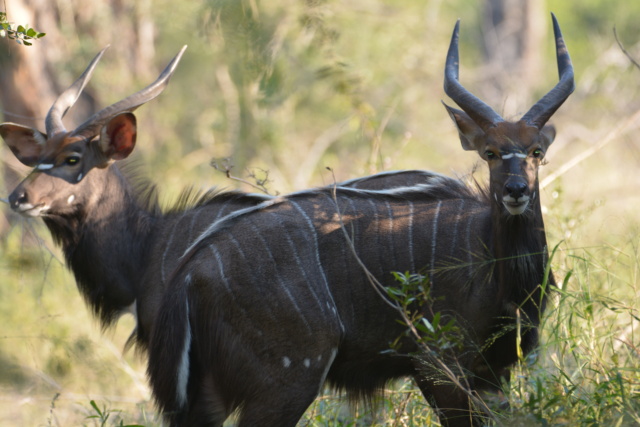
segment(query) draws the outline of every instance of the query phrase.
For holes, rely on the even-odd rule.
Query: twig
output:
[[[640,118],[640,109],[630,117],[607,134],[599,143],[584,151],[580,154],[562,165],[552,173],[543,179],[540,183],[540,188],[544,188],[571,169],[598,151],[621,135],[631,130],[631,126]]]
[[[268,195],[271,195],[268,190],[265,184],[268,182],[268,172],[265,171],[267,178],[263,179],[259,179],[252,173],[249,175],[256,180],[256,184],[242,178],[231,175],[231,169],[234,167],[229,158],[224,158],[221,165],[218,160],[214,159],[209,163],[214,169],[224,173],[227,178],[237,181],[250,186]]]
[[[627,57],[631,62],[635,66],[640,69],[640,65],[628,52],[623,46],[618,37],[617,32],[615,27],[614,25],[613,30],[614,36],[617,43],[621,50]]]

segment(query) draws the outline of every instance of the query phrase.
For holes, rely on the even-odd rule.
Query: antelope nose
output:
[[[18,209],[20,205],[28,203],[28,198],[26,193],[23,189],[18,191],[14,191],[9,197],[9,203],[12,209],[14,210]]]
[[[505,190],[507,191],[508,195],[512,197],[517,200],[524,195],[527,189],[527,183],[519,181],[514,182],[508,182],[505,186]]]

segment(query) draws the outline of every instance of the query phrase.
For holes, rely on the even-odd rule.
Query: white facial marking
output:
[[[53,168],[54,166],[54,164],[38,164],[36,167],[36,169],[41,170],[48,170]]]
[[[83,175],[84,174],[80,173],[77,178],[77,182],[78,182],[82,179]]]
[[[282,360],[283,366],[286,368],[290,367],[291,363],[291,361],[288,357],[284,356]]]
[[[75,199],[75,194],[74,196],[73,194],[68,197],[67,202],[69,205],[73,203]]]
[[[304,366],[307,368],[311,367],[310,366],[310,359],[306,358],[305,358],[303,362]]]
[[[513,152],[505,154],[504,154],[500,157],[504,160],[507,160],[512,158],[515,156],[523,159],[527,158],[527,154],[522,153],[518,152]]]

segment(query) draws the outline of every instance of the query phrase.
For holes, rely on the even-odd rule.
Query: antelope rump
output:
[[[151,192],[137,192],[115,164],[134,150],[137,129],[133,110],[159,95],[167,84],[185,48],[173,59],[154,84],[99,112],[73,131],[66,131],[61,119],[79,96],[104,51],[97,55],[82,76],[57,99],[46,117],[46,133],[12,123],[0,124],[0,134],[19,160],[34,169],[8,198],[12,209],[29,217],[41,217],[62,249],[82,295],[104,326],[112,325],[123,312],[134,312],[138,324],[130,341],[148,353],[148,373],[155,400],[171,426],[220,426],[231,413],[238,411],[238,426],[293,426],[327,383],[355,398],[370,398],[392,379],[412,376],[445,426],[479,425],[484,418],[470,403],[467,392],[436,368],[438,361],[452,362],[471,390],[496,389],[517,357],[519,339],[522,352],[529,352],[538,342],[537,328],[546,300],[543,284],[554,285],[552,273],[546,277],[548,258],[538,185],[538,167],[556,133],[546,122],[573,90],[573,70],[557,21],[553,17],[560,82],[517,122],[508,122],[458,83],[458,23],[454,30],[445,67],[445,91],[462,110],[446,107],[457,128],[464,150],[474,150],[489,164],[490,178],[487,190],[472,189],[456,179],[421,171],[392,172],[354,180],[332,187],[303,191],[276,198],[235,192],[202,194],[163,214]],[[423,274],[432,299],[419,308],[428,320],[437,314],[455,321],[465,333],[460,346],[440,353],[419,344],[399,321],[402,315],[379,287],[399,287],[391,272],[406,272]]]

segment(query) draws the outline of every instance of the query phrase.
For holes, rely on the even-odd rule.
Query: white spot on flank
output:
[[[189,305],[188,300],[185,301],[186,307],[186,327],[184,344],[178,368],[177,377],[177,402],[180,407],[184,407],[187,402],[187,387],[189,376],[189,355],[192,337],[191,336],[191,331],[189,317]]]
[[[282,362],[284,367],[287,368],[291,366],[291,361],[287,356],[283,357]]]
[[[67,202],[69,205],[72,204],[75,199],[75,196],[74,195],[70,195],[67,200]]]
[[[48,170],[53,168],[55,166],[52,164],[40,164],[36,166],[36,169],[41,170]]]
[[[83,175],[84,174],[80,173],[77,178],[77,182],[81,181],[82,177],[83,179]]]

